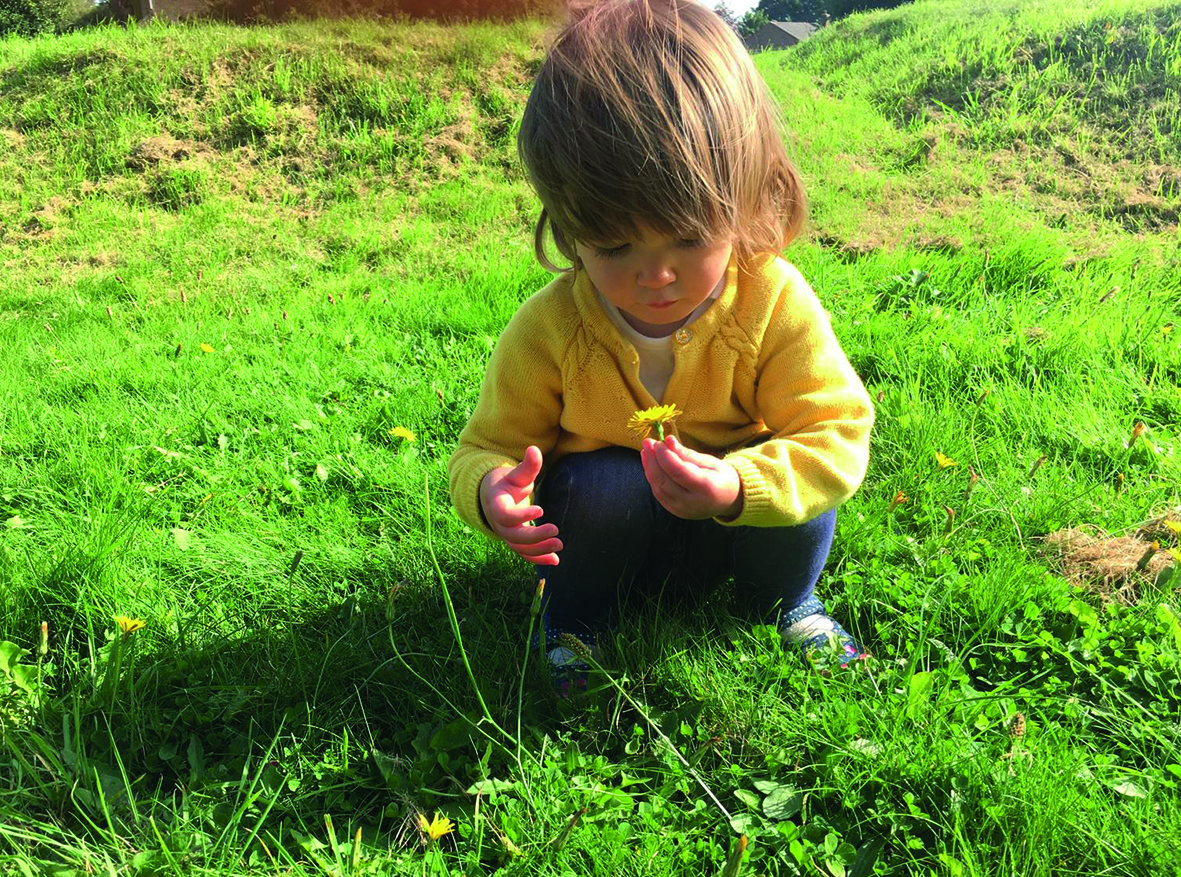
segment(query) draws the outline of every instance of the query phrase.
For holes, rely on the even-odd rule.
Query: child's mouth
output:
[[[670,307],[676,303],[676,300],[668,300],[670,301],[658,302],[652,302],[648,304],[649,307],[657,309],[662,309]]]

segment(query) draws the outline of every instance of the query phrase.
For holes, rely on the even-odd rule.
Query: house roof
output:
[[[798,40],[804,40],[813,32],[817,29],[816,25],[806,22],[782,21],[772,21],[767,24],[776,27],[786,32]]]

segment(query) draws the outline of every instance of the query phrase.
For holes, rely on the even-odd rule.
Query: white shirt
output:
[[[673,372],[675,362],[672,345],[672,333],[662,337],[652,337],[639,332],[629,324],[619,310],[596,290],[596,294],[600,302],[625,339],[635,347],[640,361],[639,373],[641,382],[658,403],[663,403],[663,395]],[[681,326],[689,325],[710,307],[723,291],[724,281],[685,319]]]

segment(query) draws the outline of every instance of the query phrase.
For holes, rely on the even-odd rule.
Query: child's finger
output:
[[[562,550],[562,545],[560,541],[555,539],[532,545],[513,543],[506,543],[510,549],[525,559],[537,562],[542,558],[549,556],[556,558],[556,552]]]
[[[500,532],[501,538],[508,542],[519,544],[535,544],[547,539],[555,538],[558,534],[558,528],[553,524],[547,524],[540,526],[534,526],[528,523],[522,525],[507,527],[502,526]]]
[[[544,515],[543,509],[539,506],[534,505],[522,508],[510,507],[503,510],[497,516],[504,527],[515,527],[536,520]]]
[[[668,435],[663,445],[688,464],[705,468],[713,468],[716,458],[692,450],[686,447],[673,435]]]
[[[504,480],[513,486],[519,488],[531,487],[540,471],[542,464],[542,454],[536,446],[531,445],[526,450],[522,461],[504,476]]]
[[[662,469],[674,483],[686,490],[693,491],[700,485],[701,479],[698,473],[698,467],[685,461],[675,452],[664,445],[659,445],[656,453],[656,457]]]
[[[647,478],[658,500],[668,509],[670,503],[675,503],[689,492],[673,480],[665,469],[662,462],[658,461],[659,445],[655,451],[649,450],[646,454],[642,454],[642,460]]]

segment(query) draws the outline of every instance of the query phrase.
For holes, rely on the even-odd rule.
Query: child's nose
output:
[[[641,268],[637,276],[637,284],[643,287],[657,289],[667,285],[675,280],[675,275],[670,266],[664,263],[654,263]]]

